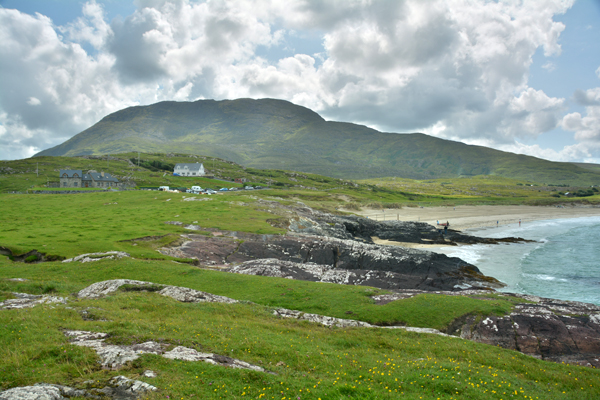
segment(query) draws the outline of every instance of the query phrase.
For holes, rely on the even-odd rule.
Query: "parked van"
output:
[[[159,189],[159,191],[169,191],[169,186],[160,186]]]
[[[191,192],[197,194],[199,194],[202,190],[203,189],[199,186],[192,186],[191,188]]]

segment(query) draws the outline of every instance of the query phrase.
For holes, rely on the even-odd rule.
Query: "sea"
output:
[[[439,248],[439,252],[454,257],[458,257],[478,267],[483,274],[494,277],[507,285],[499,291],[527,294],[550,298],[583,302],[600,305],[600,216],[580,218],[547,220],[526,222],[487,228],[465,231],[465,233],[485,238],[518,237],[535,241],[531,243],[517,243],[493,245],[469,245]]]

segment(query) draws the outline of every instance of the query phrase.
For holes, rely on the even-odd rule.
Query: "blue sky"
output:
[[[360,123],[387,132],[422,132],[444,138],[553,160],[600,163],[600,0],[473,1],[459,0],[299,1],[256,0],[238,1],[148,0],[125,1],[109,0],[0,0],[0,159],[19,159],[64,142],[110,113],[129,106],[150,104],[165,100],[190,101],[209,98],[270,97],[288,100],[315,110],[327,119]]]

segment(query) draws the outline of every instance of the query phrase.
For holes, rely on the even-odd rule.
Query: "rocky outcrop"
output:
[[[190,302],[194,303],[205,302],[211,302],[226,303],[230,304],[239,302],[238,301],[227,297],[212,294],[183,287],[167,286],[157,293],[174,299],[181,302]]]
[[[444,331],[454,336],[517,351],[544,360],[589,366],[600,368],[600,307],[592,304],[543,298],[535,296],[507,293],[499,293],[497,295],[514,298],[518,301],[510,315],[500,316],[467,315],[456,320]],[[430,292],[415,290],[402,290],[392,294],[373,296],[378,305]],[[471,290],[460,292],[437,292],[435,294],[469,296],[478,297],[489,292]]]
[[[0,393],[0,400],[65,400],[73,397],[99,399],[107,397],[116,400],[131,400],[136,399],[148,392],[157,390],[157,388],[145,382],[130,379],[124,376],[116,376],[109,381],[109,386],[102,388],[77,389],[67,386],[54,384],[40,383],[31,386],[11,388]]]
[[[181,302],[194,302],[192,303],[204,302],[237,303],[238,301],[230,298],[188,288],[166,285],[157,285],[151,282],[123,279],[104,281],[98,282],[87,287],[78,292],[77,296],[80,298],[99,298],[115,292],[125,285],[130,285],[139,288],[138,291],[148,291],[157,292],[163,296],[170,297]]]
[[[341,239],[352,239],[369,243],[373,243],[372,237],[390,241],[411,243],[455,245],[460,244],[474,244],[478,243],[489,244],[524,242],[529,241],[521,238],[483,238],[464,234],[457,230],[449,229],[445,232],[441,229],[423,222],[401,221],[377,221],[357,216],[340,216],[319,212],[306,207],[296,208],[297,217],[290,219],[289,231],[298,234],[331,237]]]
[[[62,261],[63,263],[74,262],[81,262],[81,263],[97,261],[108,259],[118,259],[126,257],[130,257],[129,253],[117,251],[108,251],[110,252],[89,253],[80,255],[72,258],[66,259]]]
[[[63,333],[70,338],[72,344],[79,346],[93,348],[99,356],[102,367],[108,369],[118,369],[124,366],[128,362],[136,360],[143,354],[155,354],[170,359],[190,361],[200,361],[212,364],[226,367],[246,369],[262,372],[266,372],[263,368],[243,361],[211,353],[201,353],[193,349],[181,346],[176,347],[170,351],[166,351],[167,345],[152,341],[148,341],[143,343],[130,345],[117,345],[105,343],[109,335],[107,333],[83,331],[77,331],[67,330]]]
[[[24,293],[12,293],[17,298],[13,299],[8,299],[0,303],[0,309],[17,309],[30,308],[39,305],[43,304],[47,304],[60,303],[64,304],[68,301],[62,297],[43,295],[35,295]]]
[[[519,238],[491,239],[473,237],[450,229],[445,235],[429,224],[417,222],[387,221],[377,221],[355,216],[340,216],[319,212],[303,205],[287,206],[274,201],[260,200],[259,204],[267,207],[266,211],[287,217],[289,234],[283,236],[275,235],[262,235],[206,229],[212,236],[193,234],[184,235],[185,242],[180,245],[161,249],[163,254],[181,258],[197,259],[200,264],[224,268],[233,267],[232,272],[271,276],[283,276],[295,279],[375,286],[387,289],[458,290],[503,287],[502,283],[493,278],[484,276],[476,267],[459,259],[422,250],[396,246],[373,244],[373,237],[391,241],[429,244],[434,243],[453,245],[460,243],[495,243],[525,241]],[[203,230],[200,226],[184,224],[178,221],[169,221],[170,224],[179,224],[190,230]],[[240,269],[236,265],[253,261]]]
[[[390,290],[401,289],[408,287],[428,287],[423,284],[423,278],[413,275],[387,271],[335,268],[331,265],[323,265],[310,262],[304,263],[291,262],[272,258],[248,261],[236,266],[226,269],[227,272],[242,274],[266,276],[309,281],[351,285],[359,285],[376,287]],[[462,281],[454,285],[453,289],[479,287],[489,288],[489,283],[473,280],[468,282]],[[436,282],[432,277],[431,282],[437,286],[443,286],[440,279]]]
[[[103,297],[109,294],[117,291],[121,286],[126,285],[151,285],[151,282],[123,279],[117,279],[113,280],[109,280],[95,283],[85,288],[78,292],[77,297],[82,298],[98,298]]]
[[[600,368],[600,307],[592,304],[541,298],[534,296],[513,295],[526,299],[528,303],[518,304],[510,315],[501,317],[495,316],[478,317],[470,316],[462,324],[455,324],[452,330],[463,338],[519,351],[525,354],[549,361],[562,362]]]
[[[343,328],[355,327],[366,328],[400,329],[413,332],[434,334],[444,336],[450,336],[433,328],[422,328],[402,326],[380,326],[374,325],[361,321],[331,317],[317,314],[306,313],[296,310],[278,308],[273,311],[274,316],[275,315],[282,318],[288,318],[308,321],[330,327]]]
[[[187,241],[180,246],[161,250],[166,254],[189,258],[195,258],[206,265],[217,265],[228,266],[255,261],[246,268],[246,273],[250,273],[250,265],[254,265],[263,274],[276,276],[283,273],[294,275],[295,279],[320,280],[313,276],[319,265],[338,283],[369,285],[389,289],[458,290],[473,288],[494,288],[503,286],[497,279],[484,276],[476,267],[457,258],[451,258],[444,255],[421,250],[396,246],[376,245],[349,239],[339,239],[331,237],[246,235],[241,238],[225,231],[222,236],[214,237],[192,234],[185,235]],[[300,266],[305,263],[307,267]],[[271,259],[267,262],[262,260]]]

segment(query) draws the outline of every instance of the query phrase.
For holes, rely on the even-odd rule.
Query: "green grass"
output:
[[[447,328],[452,321],[465,315],[504,315],[512,310],[513,302],[503,297],[491,294],[486,298],[473,299],[468,297],[425,294],[413,298],[381,305],[375,305],[370,296],[388,292],[368,287],[340,285],[236,274],[201,269],[183,264],[175,264],[169,261],[150,261],[126,259],[117,261],[111,260],[98,261],[86,266],[84,275],[77,263],[56,263],[4,265],[2,275],[8,278],[13,275],[30,280],[26,282],[5,282],[0,285],[0,289],[6,293],[21,292],[40,294],[48,293],[66,295],[80,290],[92,283],[108,279],[133,279],[168,285],[183,286],[244,301],[250,301],[270,307],[280,307],[341,318],[348,318],[380,325],[403,325],[441,329]]]
[[[302,190],[294,189],[230,193],[212,197],[209,201],[183,202],[184,194],[141,191],[90,193],[71,195],[0,195],[0,245],[21,253],[33,249],[67,257],[89,252],[124,249],[135,258],[99,261],[85,264],[53,262],[23,264],[0,255],[0,301],[14,297],[13,292],[69,296],[69,304],[0,311],[0,389],[45,382],[83,387],[89,379],[102,388],[111,377],[120,374],[147,381],[160,389],[150,398],[263,399],[309,399],[354,398],[358,399],[435,398],[505,399],[512,398],[567,399],[598,399],[600,374],[594,369],[544,362],[512,351],[458,339],[386,329],[330,329],[303,321],[277,319],[271,312],[273,306],[385,325],[399,324],[444,329],[465,315],[504,315],[512,309],[514,301],[497,294],[476,298],[427,294],[378,306],[369,296],[385,292],[378,289],[232,274],[197,268],[157,253],[157,248],[180,240],[183,227],[163,223],[174,220],[222,229],[261,233],[283,233],[268,223],[273,217],[257,199],[261,197],[291,205],[301,201],[327,209],[344,202],[343,195],[362,202],[389,201],[405,196],[396,190],[374,190],[370,185],[347,186],[340,189]],[[207,364],[168,360],[155,356],[144,356],[119,371],[101,370],[93,350],[70,345],[62,332],[65,328],[108,332],[112,343],[127,343],[157,340],[172,346],[185,345],[201,351],[227,355],[262,366],[276,375],[223,368]],[[136,279],[162,284],[182,286],[252,302],[231,305],[179,303],[154,293],[122,291],[102,299],[76,300],[73,294],[94,282],[119,278]],[[148,368],[160,373],[156,379],[143,378],[140,374]],[[80,312],[86,309],[93,320],[83,320]],[[8,278],[27,278],[23,283]],[[150,240],[131,240],[146,237]]]
[[[420,205],[494,204],[501,205],[517,204],[538,205],[567,204],[571,203],[594,204],[600,203],[600,193],[587,197],[576,197],[564,196],[565,192],[576,192],[583,189],[588,190],[590,186],[558,186],[543,184],[525,180],[505,178],[498,176],[477,176],[471,177],[422,180],[416,180],[396,178],[387,178],[363,180],[359,181],[360,184],[377,187],[381,190],[410,192],[424,197],[414,203]]]
[[[7,247],[20,254],[34,249],[49,254],[70,257],[84,253],[114,250],[126,251],[139,258],[165,258],[154,249],[163,242],[132,242],[131,239],[149,236],[159,236],[189,232],[180,226],[165,224],[166,221],[179,221],[185,224],[196,223],[205,227],[269,234],[284,233],[281,229],[272,227],[267,221],[273,215],[257,210],[252,204],[254,200],[241,194],[225,194],[213,196],[207,201],[182,201],[190,194],[184,194],[150,191],[128,191],[124,192],[91,193],[71,195],[0,195],[4,211],[0,215],[0,224],[4,227],[0,233],[0,245]],[[249,206],[238,205],[240,199]]]
[[[304,300],[308,307],[323,301],[316,296],[333,298],[321,306],[320,312],[329,316],[344,308],[340,304],[367,306],[367,296],[373,289],[232,275],[161,261],[102,261],[84,266],[57,263],[17,266],[4,260],[0,264],[0,290],[42,292],[41,284],[53,285],[55,295],[67,295],[101,279],[128,277],[207,290],[242,299],[260,301],[264,304],[194,304],[180,303],[155,293],[119,292],[102,299],[73,301],[69,304],[0,312],[0,388],[47,382],[80,386],[93,379],[99,387],[118,374],[147,381],[160,389],[152,398],[186,398],[192,395],[210,399],[227,398],[337,398],[342,397],[376,399],[399,398],[483,399],[524,398],[555,399],[593,399],[600,395],[599,374],[597,370],[541,361],[512,351],[453,338],[383,329],[331,329],[301,321],[277,319],[265,305],[286,305],[291,294],[313,296],[312,300]],[[69,345],[61,329],[78,329],[111,333],[110,343],[125,344],[154,340],[229,356],[262,366],[276,375],[223,368],[200,363],[166,360],[156,356],[143,356],[118,373],[100,369],[93,350]],[[420,309],[422,315],[445,303],[434,299],[447,296],[425,295],[380,306],[370,305],[369,314],[385,319],[392,308],[399,312]],[[140,373],[149,368],[160,373],[156,379],[143,378]],[[96,320],[83,320],[78,311],[88,309]],[[31,279],[27,282],[14,282],[1,279],[16,276]],[[492,304],[499,299],[473,301]],[[294,302],[302,308],[302,300],[299,296]],[[438,318],[434,312],[428,320]]]

